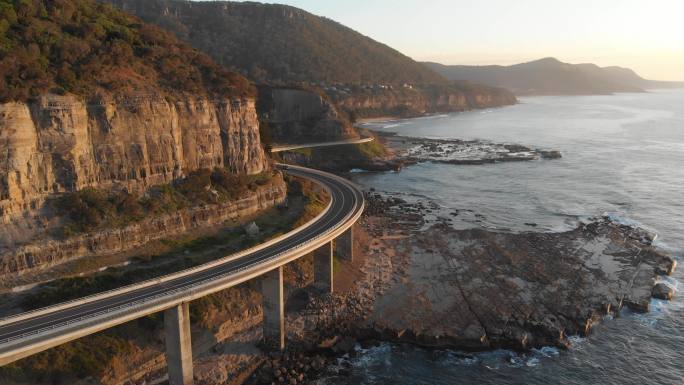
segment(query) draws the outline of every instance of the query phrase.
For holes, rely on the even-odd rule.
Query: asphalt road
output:
[[[27,333],[34,336],[52,328],[60,328],[82,317],[95,316],[102,311],[141,300],[158,298],[159,294],[178,289],[190,290],[196,283],[214,279],[226,280],[229,284],[229,278],[225,277],[227,273],[235,272],[247,266],[262,263],[283,252],[294,248],[298,245],[325,233],[348,221],[350,216],[363,209],[363,195],[356,187],[344,179],[322,172],[310,169],[287,167],[286,172],[292,175],[307,178],[327,187],[331,193],[332,205],[326,214],[318,218],[314,224],[299,232],[295,232],[280,241],[262,249],[203,271],[191,271],[179,278],[142,288],[137,288],[112,296],[34,316],[0,326],[0,355],[4,345],[15,344],[23,339]],[[35,344],[33,336],[31,344]]]

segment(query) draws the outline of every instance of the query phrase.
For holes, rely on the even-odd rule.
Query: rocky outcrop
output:
[[[118,187],[138,191],[155,184],[167,183],[192,171],[202,168],[225,167],[236,173],[256,174],[268,168],[268,162],[260,142],[259,128],[254,99],[235,99],[209,100],[205,98],[183,97],[173,100],[148,95],[121,99],[100,96],[86,102],[73,96],[45,95],[30,103],[11,102],[0,105],[0,211],[0,218],[5,222],[24,212],[39,208],[44,200],[52,194],[78,190],[88,186],[101,188]]]
[[[413,138],[390,134],[384,134],[383,138],[386,144],[394,150],[395,161],[404,164],[414,164],[420,162],[429,162],[459,165],[478,165],[494,163],[528,161],[543,159],[558,159],[563,157],[559,150],[542,150],[518,144],[505,144],[476,140],[440,139]]]
[[[231,220],[236,220],[274,206],[284,201],[287,193],[286,184],[279,173],[270,183],[257,188],[241,199],[224,203],[193,207],[157,217],[152,217],[125,227],[104,230],[77,236],[64,240],[43,240],[3,251],[0,255],[0,279],[8,282],[19,275],[44,269],[72,260],[87,256],[119,253],[140,247],[151,241],[165,238],[194,229],[219,224]]]
[[[390,234],[385,241],[390,246],[378,247],[373,259],[387,258],[388,250],[404,250],[403,257],[391,262],[396,269],[392,285],[373,302],[370,314],[361,324],[370,325],[372,338],[416,343],[424,346],[484,350],[500,348],[527,349],[544,346],[569,346],[568,335],[588,335],[593,327],[607,315],[614,316],[625,306],[636,312],[649,312],[652,297],[671,300],[674,289],[663,283],[655,284],[658,275],[671,275],[676,265],[675,260],[652,245],[654,235],[644,230],[614,222],[607,218],[597,218],[570,231],[554,233],[521,232],[517,233],[490,231],[478,228],[457,230],[449,226],[450,218],[429,219],[434,206],[425,207],[393,198],[384,199],[378,194],[369,196],[368,212],[383,217],[395,226],[394,232],[412,233],[396,242]]]
[[[664,283],[658,283],[653,287],[652,294],[653,297],[658,299],[665,300],[672,300],[675,290],[670,286]]]
[[[323,96],[312,91],[296,89],[261,87],[260,92],[260,97],[258,105],[258,109],[263,121],[267,122],[268,129],[272,140],[277,143],[293,143],[327,141],[332,141],[357,137],[358,135],[349,122],[339,114],[336,108]]]

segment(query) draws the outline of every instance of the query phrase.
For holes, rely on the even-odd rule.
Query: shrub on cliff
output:
[[[107,192],[91,188],[87,188],[77,192],[64,195],[55,202],[55,209],[58,214],[65,217],[69,221],[64,230],[64,235],[71,235],[75,233],[90,231],[97,228],[105,223],[109,225],[121,225],[144,218],[145,211],[140,199],[136,196],[125,192]]]
[[[151,187],[143,197],[123,191],[105,191],[92,188],[86,188],[76,192],[65,194],[55,201],[53,207],[57,215],[64,218],[66,222],[57,234],[63,237],[67,237],[80,233],[96,230],[104,226],[111,227],[120,227],[143,219],[148,216],[169,213],[189,206],[225,202],[238,199],[249,191],[253,191],[259,186],[268,183],[271,179],[272,174],[264,173],[250,176],[233,174],[225,169],[217,168],[212,170],[203,169],[190,173],[187,177],[170,184]]]
[[[135,347],[131,342],[119,337],[105,334],[97,334],[85,340],[78,340],[62,345],[57,349],[53,349],[28,357],[23,360],[0,369],[0,376],[22,383],[35,383],[34,381],[42,383],[60,384],[73,383],[74,378],[83,379],[90,376],[102,377],[109,368],[112,355],[125,356],[134,353]]]
[[[109,5],[92,0],[0,0],[0,102],[23,101],[46,92],[71,93],[86,96],[98,91],[123,94],[131,92],[157,93],[161,90],[168,94],[184,92],[212,96],[232,96],[255,95],[255,89],[246,79],[221,67],[209,58],[161,29],[143,22]]]

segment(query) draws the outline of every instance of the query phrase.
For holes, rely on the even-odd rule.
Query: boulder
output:
[[[551,150],[549,151],[540,151],[540,153],[543,159],[558,159],[562,158],[562,155],[560,151],[555,150]]]
[[[652,294],[654,298],[665,300],[671,300],[674,295],[674,290],[675,289],[664,283],[658,283],[653,287]]]

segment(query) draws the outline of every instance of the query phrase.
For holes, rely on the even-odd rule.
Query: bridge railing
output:
[[[221,258],[211,262],[188,268],[178,272],[169,274],[164,276],[150,279],[120,288],[105,291],[79,298],[67,301],[54,305],[0,318],[0,326],[14,322],[78,305],[109,297],[153,285],[158,284],[196,272],[205,270],[258,251],[308,228],[320,218],[328,212],[332,204],[332,200],[322,212],[305,224],[287,233],[263,243],[250,248]]]
[[[287,255],[296,254],[296,251],[317,242],[322,238],[327,237],[341,227],[342,227],[352,218],[358,215],[366,204],[361,196],[360,204],[351,212],[346,215],[344,219],[331,228],[322,233],[287,250],[274,255],[264,260],[256,261],[229,272],[165,292],[157,294],[153,296],[108,308],[97,313],[93,313],[57,324],[0,340],[0,345],[7,344],[17,340],[21,340],[57,329],[66,327],[89,319],[93,320],[108,314],[116,313],[122,310],[147,305],[163,298],[171,301],[175,297],[186,297],[192,294],[192,290],[202,286],[209,286],[210,283],[227,278],[244,272],[257,266],[277,260]],[[194,269],[187,269],[182,272],[187,272]]]

